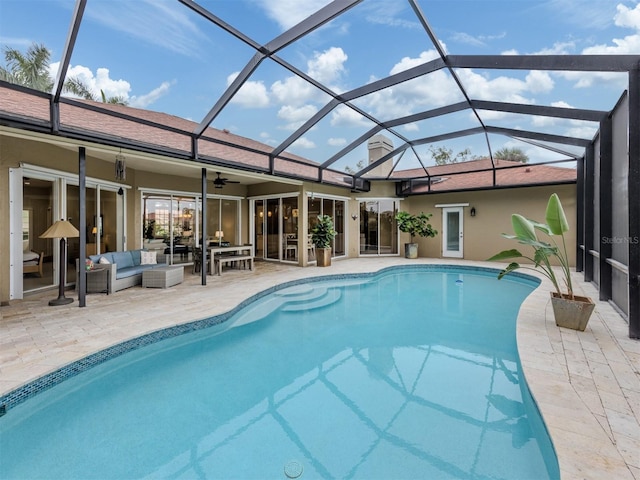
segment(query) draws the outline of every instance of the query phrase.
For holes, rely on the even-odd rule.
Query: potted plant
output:
[[[332,218],[328,215],[319,215],[317,223],[311,228],[311,240],[315,247],[316,253],[317,266],[323,267],[331,265],[331,244],[337,232],[334,228],[334,224]]]
[[[520,214],[512,214],[512,224],[515,235],[502,234],[506,238],[517,240],[521,244],[533,247],[533,257],[522,254],[518,249],[505,250],[490,258],[489,261],[495,261],[516,258],[525,259],[532,263],[533,267],[523,266],[516,262],[511,263],[498,274],[499,280],[505,275],[520,268],[538,270],[550,280],[555,288],[555,292],[551,292],[551,299],[556,325],[577,330],[584,331],[595,305],[591,298],[574,295],[571,277],[571,273],[564,234],[570,229],[558,195],[554,193],[549,198],[545,216],[546,224],[527,219]],[[550,243],[538,239],[535,230],[542,232],[549,237]],[[552,266],[551,259],[557,260],[561,274],[557,275]],[[561,237],[560,247],[553,237]]]
[[[427,237],[435,237],[437,230],[435,230],[429,222],[429,220],[432,214],[426,214],[423,212],[417,215],[413,215],[405,211],[400,211],[396,216],[396,221],[401,232],[408,233],[410,234],[410,243],[405,243],[405,258],[417,258],[418,254],[418,244],[414,242],[414,236]]]

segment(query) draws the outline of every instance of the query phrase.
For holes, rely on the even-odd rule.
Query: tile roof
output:
[[[75,99],[71,102],[63,100],[60,105],[60,119],[62,128],[109,137],[116,142],[130,142],[165,151],[167,155],[190,155],[192,134],[199,124],[195,122],[169,114],[119,105]],[[200,155],[263,171],[269,171],[269,154],[274,148],[263,143],[222,130],[209,127],[198,141],[198,151]],[[427,168],[432,179],[431,191],[441,191],[490,187],[494,184],[491,170],[492,165],[489,159],[481,159]],[[524,164],[501,160],[496,162],[496,185],[519,185],[576,181],[576,170],[546,165]],[[15,117],[27,119],[48,126],[50,120],[49,97],[43,93],[10,88],[0,85],[0,111]],[[299,156],[286,153],[274,160],[275,173],[312,181],[318,178],[318,163]],[[350,176],[340,172],[323,170],[323,181],[345,187],[350,187]],[[423,169],[412,169],[394,172],[391,181],[414,178],[428,180]],[[415,180],[413,193],[429,191],[427,185],[419,186],[420,180]]]
[[[484,158],[470,161],[431,167],[427,168],[431,181],[431,191],[440,191],[457,190],[492,187],[493,181],[492,163],[489,158]],[[548,165],[526,164],[512,161],[495,159],[496,186],[526,185],[535,184],[575,182],[577,178],[577,172],[575,168],[571,168]],[[423,169],[412,169],[394,172],[392,179],[414,179],[413,193],[425,192],[429,191],[427,183],[429,178]],[[420,177],[425,184],[419,185],[420,181],[415,179]]]

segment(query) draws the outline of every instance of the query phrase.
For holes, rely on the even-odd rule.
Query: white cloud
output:
[[[265,11],[270,18],[276,21],[283,30],[287,30],[317,11],[331,2],[328,0],[258,0],[256,3]]]
[[[464,32],[456,32],[450,37],[456,42],[464,44],[479,47],[484,46],[487,44],[478,38]]]
[[[596,45],[583,49],[582,54],[613,54],[617,55],[630,54],[637,54],[640,50],[640,3],[637,3],[633,9],[631,9],[622,4],[617,5],[617,12],[614,17],[614,22],[616,26],[635,30],[635,33],[626,36],[622,38],[613,38],[610,44],[602,44]],[[562,72],[558,74],[571,81],[574,81],[577,88],[582,88],[591,87],[595,85],[605,85],[610,84],[616,87],[625,88],[627,76],[625,73],[596,72],[592,73],[586,72]]]
[[[403,125],[403,129],[408,132],[416,132],[420,130],[419,127],[420,126],[416,123],[412,122],[413,123],[410,123]]]
[[[67,78],[74,78],[78,80],[87,87],[96,99],[101,99],[101,91],[103,91],[106,97],[113,97],[117,96],[125,99],[129,99],[129,93],[131,89],[131,85],[126,81],[121,79],[117,80],[111,79],[109,75],[109,69],[105,68],[98,68],[95,77],[90,68],[80,65],[70,66],[67,72]],[[58,72],[60,65],[59,61],[50,65],[50,74],[54,79]]]
[[[596,133],[597,129],[597,126],[593,126],[593,124],[589,124],[586,122],[582,122],[583,124],[579,126],[575,126],[566,130],[564,135],[575,137],[588,139],[592,139]]]
[[[167,94],[170,90],[171,84],[176,82],[167,82],[165,81],[158,87],[154,89],[147,94],[138,96],[132,96],[129,104],[133,107],[141,108],[145,108],[154,103],[160,98]]]
[[[316,147],[316,144],[312,141],[308,139],[305,137],[301,137],[293,143],[291,147],[292,149],[295,148],[312,149]]]
[[[306,103],[316,95],[316,91],[314,87],[306,81],[296,76],[290,76],[281,81],[279,80],[273,83],[270,88],[270,92],[274,96],[274,100],[281,104],[301,105]]]
[[[460,101],[462,96],[458,88],[444,70],[439,70],[424,76],[413,79],[383,90],[375,92],[358,100],[362,105],[375,116],[383,120],[405,116],[418,111]],[[417,58],[405,57],[392,67],[390,74],[395,74],[425,63],[437,57],[435,50],[423,51]]]
[[[230,102],[249,108],[261,108],[268,107],[270,103],[267,89],[262,81],[255,81],[247,80],[241,87],[232,98]],[[235,72],[227,77],[227,86],[231,85],[239,73]]]
[[[471,98],[478,99],[530,104],[534,103],[532,99],[526,98],[523,94],[528,92],[532,86],[538,87],[539,85],[533,79],[529,82],[514,78],[501,76],[491,79],[477,73],[470,69],[459,69],[457,73]]]
[[[140,0],[142,1],[112,2],[98,2],[92,3],[91,8],[87,9],[87,16],[96,22],[153,46],[163,48],[183,55],[196,57],[204,53],[208,39],[193,21],[190,12],[175,2],[163,2],[155,0]]]
[[[576,108],[564,101],[557,101],[551,103],[551,106],[555,107],[568,108]]]
[[[336,147],[340,147],[346,145],[348,141],[344,138],[336,138],[332,137],[327,140],[328,145]]]
[[[640,3],[635,5],[635,9],[630,9],[622,4],[617,4],[617,13],[614,19],[616,26],[631,28],[640,31]]]
[[[323,52],[314,54],[314,58],[307,62],[308,74],[323,84],[330,85],[337,81],[345,71],[344,65],[348,58],[345,52],[340,47],[332,47]]]
[[[296,107],[289,105],[285,105],[280,108],[277,115],[280,118],[286,121],[287,123],[283,128],[290,130],[294,130],[300,127],[300,126],[317,112],[317,108],[313,105],[307,104],[307,105]]]
[[[533,54],[540,55],[557,55],[570,54],[575,52],[576,46],[575,42],[571,41],[565,42],[555,42],[552,47],[549,47],[536,52]]]
[[[341,105],[332,111],[330,125],[336,127],[366,126],[370,126],[369,122],[361,115],[354,110],[343,105]]]
[[[421,52],[419,56],[415,58],[408,57],[404,57],[395,65],[394,65],[389,73],[392,75],[426,63],[440,57],[435,49],[432,49]]]
[[[533,70],[526,77],[525,81],[527,90],[533,93],[542,93],[552,91],[554,86],[554,82],[549,74],[541,71]]]

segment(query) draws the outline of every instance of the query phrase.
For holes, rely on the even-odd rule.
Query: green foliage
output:
[[[48,93],[52,91],[54,84],[49,72],[51,52],[44,44],[33,43],[27,50],[26,54],[8,47],[4,47],[4,54],[6,67],[0,67],[0,79],[5,81]],[[127,100],[122,96],[107,97],[101,89],[101,97],[94,96],[89,87],[79,79],[73,77],[66,79],[62,89],[84,99],[113,104],[128,105]]]
[[[405,211],[400,211],[396,216],[396,220],[398,223],[398,227],[402,233],[409,233],[411,237],[411,243],[414,243],[413,240],[415,236],[426,237],[434,237],[438,233],[429,222],[429,220],[432,214],[426,214],[423,212],[417,215],[413,215]]]
[[[316,248],[330,248],[333,240],[337,234],[337,232],[334,228],[334,224],[330,215],[319,215],[317,223],[311,228],[311,240]]]
[[[573,299],[573,292],[569,262],[564,234],[570,229],[558,195],[554,193],[549,198],[545,216],[545,224],[532,220],[527,219],[520,214],[512,214],[512,225],[515,235],[502,234],[506,238],[515,240],[521,244],[533,248],[533,256],[529,257],[516,249],[505,250],[488,259],[488,261],[499,261],[517,258],[525,259],[533,264],[534,268],[523,266],[516,262],[511,263],[499,273],[498,278],[502,278],[506,275],[520,268],[533,270],[538,269],[552,282],[558,294],[562,295],[560,282],[551,264],[551,258],[557,258],[562,274],[562,280],[569,296]],[[542,232],[550,238],[549,242],[542,241],[537,238],[536,231]],[[554,238],[558,236],[562,239],[560,248]]]
[[[25,54],[15,49],[4,47],[4,55],[6,67],[0,67],[0,79],[5,81],[41,91],[51,92],[53,85],[53,81],[49,74],[50,51],[42,44],[33,43],[27,50]]]
[[[524,152],[521,148],[516,147],[512,148],[504,147],[494,153],[494,158],[498,159],[511,161],[524,163],[528,163],[529,158]]]
[[[429,148],[432,157],[436,165],[442,165],[454,163],[462,162],[466,161],[470,159],[471,152],[469,148],[467,148],[459,152],[454,156],[452,149],[448,149],[444,147],[439,147],[435,148],[432,144]]]
[[[364,168],[365,168],[365,161],[363,160],[359,160],[361,161],[358,161],[355,167],[355,169],[349,166],[344,167],[345,172],[350,174],[353,175]]]

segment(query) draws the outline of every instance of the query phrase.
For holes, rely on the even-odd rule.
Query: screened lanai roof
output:
[[[398,180],[404,193],[449,189],[465,181],[454,176],[477,170],[479,161],[490,173],[487,187],[498,184],[496,169],[523,178],[541,168],[503,169],[494,155],[500,149],[517,147],[526,152],[530,164],[550,164],[550,168],[574,170],[598,130],[599,124],[626,93],[629,72],[638,66],[640,56],[621,48],[582,48],[553,44],[540,33],[535,21],[544,19],[545,11],[517,2],[428,2],[416,0],[258,1],[212,1],[123,2],[116,4],[99,0],[40,2],[38,8],[24,9],[24,17],[8,23],[4,14],[3,31],[45,44],[52,52],[51,65],[55,80],[53,95],[36,98],[30,90],[2,90],[3,124],[52,131],[62,135],[253,172],[327,183],[363,191],[371,180]],[[106,97],[123,96],[131,109],[97,102],[74,100],[61,87],[70,78],[77,78]],[[496,10],[477,29],[478,37],[465,39],[455,28],[460,15],[471,16],[480,10]],[[444,183],[435,156],[433,152],[448,151],[460,164]],[[381,159],[370,164],[368,141],[383,136],[388,145]],[[528,36],[533,39],[533,51],[519,52],[509,48],[509,37]],[[549,179],[549,183],[568,177],[564,172]],[[29,95],[29,110],[19,98]]]

